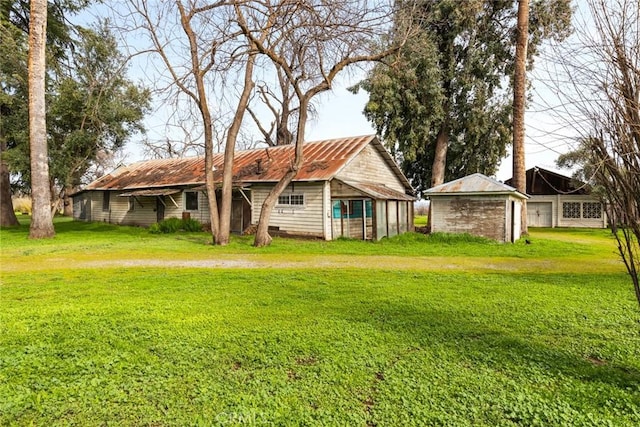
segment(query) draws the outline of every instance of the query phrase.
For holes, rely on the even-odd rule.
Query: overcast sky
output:
[[[343,79],[338,79],[331,92],[323,94],[317,103],[317,113],[307,127],[307,140],[314,140],[344,137],[376,133],[362,113],[368,97],[366,92],[362,91],[357,94],[353,94],[345,89],[358,81],[364,75],[360,73],[354,76],[343,75]],[[564,127],[557,122],[549,112],[540,112],[549,105],[554,94],[543,85],[536,81],[536,75],[544,68],[543,60],[536,61],[536,70],[531,77],[534,85],[533,98],[525,117],[526,127],[526,148],[525,153],[526,169],[537,166],[549,169],[557,169],[554,162],[559,153],[567,151],[567,140]],[[170,114],[161,110],[171,107],[155,99],[157,111],[149,115],[146,120],[147,137],[152,140],[163,140],[167,131],[162,121]],[[143,153],[139,136],[135,136],[126,146],[127,154],[124,160],[128,163],[143,159]],[[133,79],[149,79],[148,66],[144,61],[136,61],[131,64],[130,74]],[[506,180],[512,176],[512,161],[510,156],[503,160],[495,177],[500,180]],[[78,20],[85,25],[95,19],[95,13],[103,14],[94,10],[79,17]]]

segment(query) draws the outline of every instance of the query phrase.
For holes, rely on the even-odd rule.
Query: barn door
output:
[[[529,227],[553,227],[552,210],[552,202],[527,202],[527,221]]]

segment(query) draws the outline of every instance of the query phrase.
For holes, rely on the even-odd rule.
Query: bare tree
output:
[[[129,0],[128,11],[124,16],[128,21],[129,30],[141,31],[147,35],[151,44],[149,51],[155,53],[160,59],[163,69],[169,77],[170,85],[192,101],[197,106],[201,122],[205,159],[205,183],[211,219],[211,227],[214,243],[224,245],[229,241],[234,150],[244,116],[253,88],[252,78],[256,53],[251,51],[247,45],[238,44],[236,34],[234,34],[232,10],[224,0],[211,2],[177,1],[173,3],[153,4],[146,0]],[[240,75],[240,91],[232,108],[232,120],[226,132],[224,147],[224,159],[220,207],[218,206],[213,162],[215,117],[211,104],[212,94],[221,86],[215,82],[236,73]],[[222,97],[216,97],[214,101],[219,102]]]
[[[583,11],[583,22],[578,22],[575,36],[569,43],[557,47],[555,67],[550,74],[554,77],[554,89],[560,96],[564,121],[572,127],[576,133],[579,144],[576,151],[598,187],[602,192],[607,203],[613,233],[616,237],[620,254],[632,281],[637,300],[640,305],[640,79],[640,10],[637,0],[587,0],[588,11]]]
[[[262,0],[235,4],[237,18],[241,31],[257,51],[268,58],[274,68],[280,90],[279,98],[281,110],[276,113],[277,132],[273,143],[293,141],[295,145],[295,155],[289,168],[268,194],[262,206],[254,243],[258,247],[269,245],[271,241],[268,229],[271,214],[279,196],[295,177],[304,161],[303,146],[307,121],[312,102],[318,94],[330,90],[337,75],[346,68],[354,64],[380,60],[396,51],[399,46],[392,46],[383,50],[376,49],[375,41],[379,40],[381,34],[390,28],[393,15],[389,7],[365,0],[291,1]],[[295,130],[289,130],[289,120],[295,110]],[[264,100],[272,95],[264,89],[262,94]],[[267,28],[267,38],[259,40],[257,35],[264,35]],[[274,111],[272,102],[269,107]]]
[[[31,180],[33,207],[29,237],[34,239],[54,237],[55,233],[52,220],[50,187],[47,142],[45,95],[46,49],[47,0],[32,0],[30,8],[28,71],[29,91],[29,128],[30,150]]]
[[[528,45],[529,5],[529,0],[518,0],[518,8],[517,15],[515,60],[513,90],[513,183],[515,188],[522,193],[526,193],[525,145],[525,124],[526,90],[527,50]],[[526,203],[523,199],[521,217],[521,233],[528,234]]]

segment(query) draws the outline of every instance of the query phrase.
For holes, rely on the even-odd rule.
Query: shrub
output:
[[[169,218],[158,223],[152,224],[149,228],[149,232],[155,234],[159,234],[163,233],[166,234],[170,233],[174,233],[181,230],[189,232],[194,232],[202,230],[202,226],[200,222],[194,219],[188,218],[190,219]]]
[[[194,219],[190,218],[182,220],[182,228],[184,231],[191,232],[198,232],[203,230],[202,224],[198,221]]]

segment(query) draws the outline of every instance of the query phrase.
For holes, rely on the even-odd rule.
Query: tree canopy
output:
[[[445,180],[453,179],[475,172],[494,174],[511,140],[512,86],[516,8],[513,1],[488,1],[418,0],[419,13],[403,14],[401,8],[396,21],[395,29],[402,27],[409,21],[416,23],[420,30],[392,62],[377,65],[355,89],[362,88],[368,92],[370,98],[363,112],[399,160],[403,169],[419,192]],[[544,0],[532,4],[529,58],[531,66],[533,56],[542,40],[548,37],[562,37],[567,34],[571,14],[569,0]]]
[[[119,51],[114,37],[103,23],[92,29],[72,25],[65,18],[65,13],[77,11],[87,3],[80,1],[49,2],[50,15],[47,21],[55,23],[47,28],[48,43],[47,92],[47,136],[51,187],[67,191],[80,184],[83,176],[98,158],[120,149],[131,135],[142,130],[142,120],[149,107],[150,92],[127,78],[127,59]],[[14,178],[14,185],[28,193],[31,176],[27,127],[26,36],[28,29],[22,26],[29,18],[24,2],[4,2],[0,28],[4,39],[0,64],[2,123],[0,127],[0,138],[3,145],[3,159]],[[3,210],[10,210],[11,199],[3,197]]]

